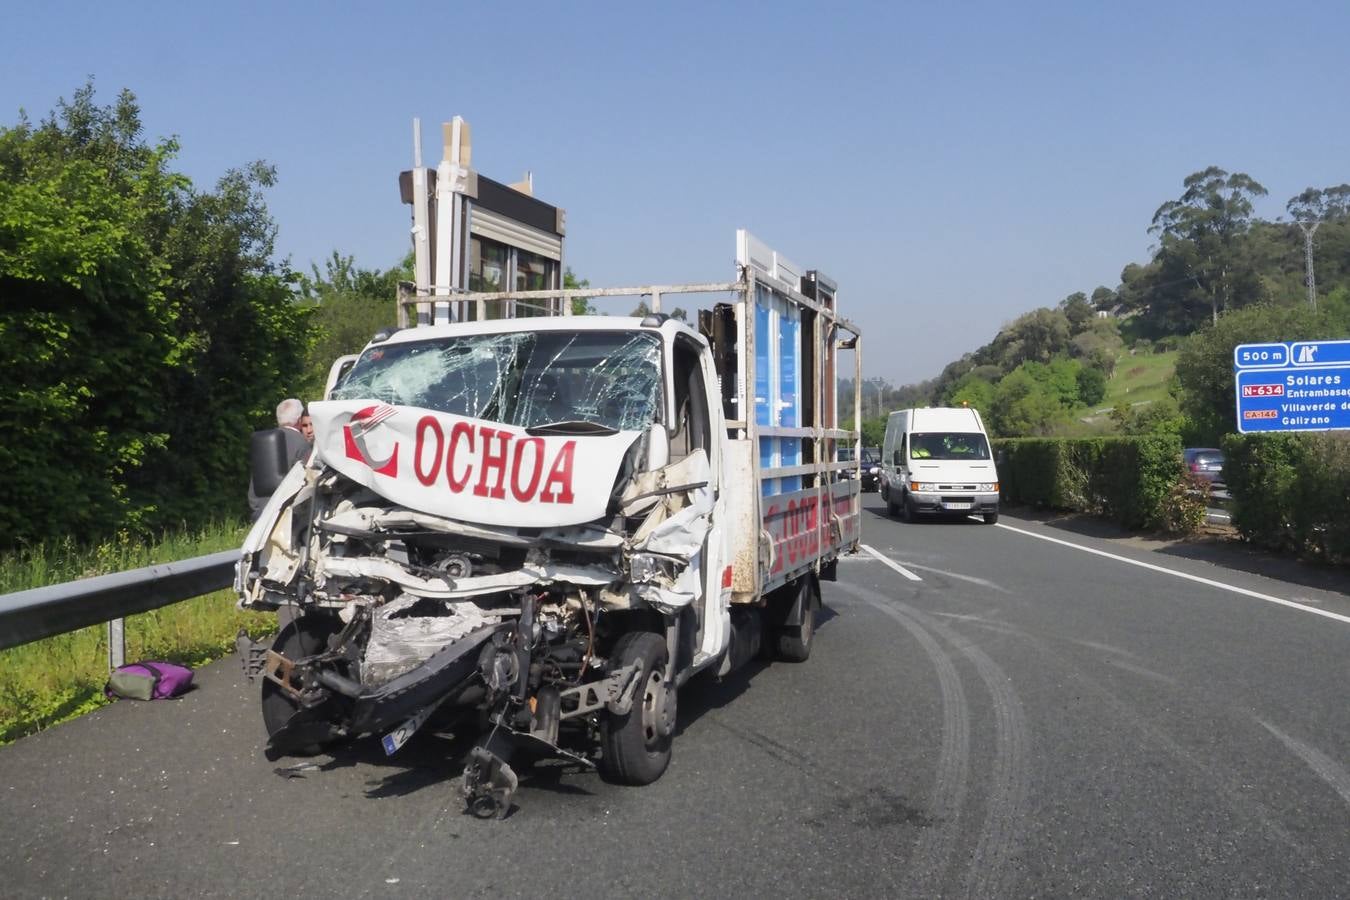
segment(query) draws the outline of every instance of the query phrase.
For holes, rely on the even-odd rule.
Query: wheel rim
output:
[[[655,749],[663,739],[673,734],[673,723],[675,712],[675,705],[673,701],[673,692],[667,690],[663,673],[659,668],[651,672],[644,684],[642,708],[642,721],[645,745],[650,750]]]

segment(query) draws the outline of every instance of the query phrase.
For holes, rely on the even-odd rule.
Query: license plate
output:
[[[969,502],[945,502],[944,505],[945,509],[962,510],[972,508],[973,504]]]
[[[405,744],[427,720],[445,698],[444,696],[416,713],[396,729],[383,737],[381,741],[382,747],[387,756],[392,756]]]

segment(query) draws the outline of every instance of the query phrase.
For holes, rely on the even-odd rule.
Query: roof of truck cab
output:
[[[641,331],[657,333],[683,332],[705,343],[705,338],[688,325],[676,319],[667,319],[659,326],[643,326],[641,317],[592,315],[588,316],[556,316],[497,319],[484,321],[415,326],[396,330],[378,345],[401,344],[454,336],[499,334],[523,331],[537,332],[550,331]]]

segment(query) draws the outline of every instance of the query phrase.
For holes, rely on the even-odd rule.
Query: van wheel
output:
[[[992,525],[997,523],[999,518],[999,512],[994,512],[992,513],[985,513],[983,516],[983,522],[987,525]]]
[[[916,518],[916,513],[909,498],[907,496],[902,499],[900,515],[901,520],[907,523],[913,523]]]
[[[610,655],[611,665],[617,669],[636,663],[641,666],[637,691],[628,714],[607,713],[602,717],[601,734],[602,756],[599,768],[607,780],[628,785],[646,785],[658,780],[670,764],[676,716],[676,692],[673,684],[668,687],[665,678],[668,662],[667,642],[660,636],[650,632],[629,632],[619,639]]]

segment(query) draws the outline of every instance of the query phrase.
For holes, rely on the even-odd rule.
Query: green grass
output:
[[[1118,357],[1112,377],[1108,380],[1106,394],[1102,402],[1095,407],[1099,411],[1108,411],[1121,404],[1130,405],[1161,400],[1167,397],[1168,383],[1175,371],[1178,352],[1142,353],[1132,356],[1126,350]]]
[[[104,705],[102,689],[107,677],[107,628],[100,624],[0,652],[0,745]],[[150,544],[133,541],[125,533],[114,540],[85,548],[68,541],[54,546],[29,547],[0,557],[0,594],[201,555],[240,546],[247,528],[238,522],[229,522],[172,534]],[[128,661],[147,658],[164,659],[195,666],[229,653],[241,626],[256,637],[275,629],[275,615],[235,610],[233,591],[221,591],[126,619],[126,651]]]

